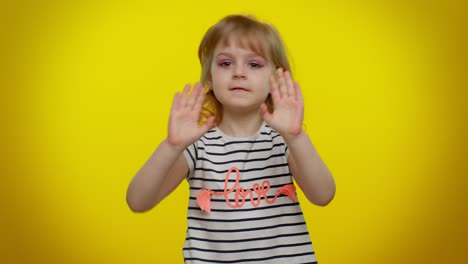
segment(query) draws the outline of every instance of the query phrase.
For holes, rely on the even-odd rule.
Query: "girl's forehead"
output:
[[[253,56],[251,55],[262,56],[263,58],[263,54],[255,50],[248,46],[242,45],[242,46],[237,43],[233,42],[235,43],[223,44],[220,43],[215,49],[214,54],[215,56],[222,55],[246,55]]]
[[[256,36],[249,34],[247,36],[243,36],[239,33],[235,34],[236,33],[227,36],[219,41],[215,48],[215,51],[226,49],[237,48],[243,49],[251,52],[263,57],[266,57],[268,53],[267,50],[266,41],[261,39],[261,37]]]

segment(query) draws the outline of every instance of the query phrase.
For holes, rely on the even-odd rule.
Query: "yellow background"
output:
[[[185,182],[156,208],[146,214],[134,214],[126,207],[125,194],[128,183],[166,134],[168,116],[173,94],[199,78],[200,70],[196,54],[199,42],[206,29],[228,13],[250,13],[277,26],[287,44],[296,79],[302,87],[306,103],[305,126],[317,148],[335,176],[338,194],[329,206],[322,208],[307,203],[301,193],[302,205],[320,263],[463,263],[467,260],[467,188],[466,61],[466,8],[461,1],[178,1],[102,1],[9,1],[1,4],[1,122],[0,263],[182,263],[182,248],[185,234],[188,187]]]

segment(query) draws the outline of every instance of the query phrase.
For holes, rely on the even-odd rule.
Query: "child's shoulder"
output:
[[[274,129],[265,122],[264,122],[255,135],[248,137],[241,137],[239,138],[226,135],[217,127],[213,128],[207,132],[194,143],[196,145],[201,146],[199,145],[225,144],[232,144],[238,142],[246,143],[247,142],[255,143],[257,141],[269,141],[279,143],[284,141],[281,135]]]
[[[263,130],[261,131],[261,135],[267,137],[271,138],[274,141],[279,141],[283,142],[284,140],[280,134],[274,129],[267,124],[265,122]]]

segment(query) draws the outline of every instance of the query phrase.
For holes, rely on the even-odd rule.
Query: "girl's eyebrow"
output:
[[[235,55],[229,52],[225,51],[222,51],[218,53],[214,56],[216,57],[221,56],[235,57]],[[264,57],[256,53],[252,52],[244,54],[241,56],[250,58],[253,57],[259,57],[263,58]]]

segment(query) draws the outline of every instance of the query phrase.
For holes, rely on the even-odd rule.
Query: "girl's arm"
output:
[[[194,85],[193,92],[189,93],[190,85],[186,85],[182,94],[176,93],[170,115],[168,137],[163,141],[160,144],[148,160],[133,178],[128,187],[126,199],[131,210],[137,212],[143,212],[152,208],[162,200],[177,187],[187,174],[189,170],[183,152],[185,148],[196,141],[214,125],[214,118],[210,117],[202,126],[198,124],[204,98],[204,92],[199,83]]]
[[[274,112],[270,115],[265,104],[261,108],[261,113],[264,120],[273,128],[281,134],[288,146],[289,151],[288,162],[291,172],[298,185],[309,200],[314,204],[324,206],[328,204],[333,198],[335,194],[335,183],[332,175],[320,157],[306,133],[302,130],[303,114],[303,100],[300,89],[298,84],[293,82],[289,72],[284,72],[280,67],[276,72],[276,78],[274,75],[270,80],[270,91],[274,104]]]
[[[149,210],[155,206],[178,186],[188,173],[188,167],[181,149],[173,146],[165,139],[160,144],[150,157],[134,177],[130,183],[127,192],[126,200],[131,210],[135,212],[144,212]]]
[[[289,149],[288,163],[292,174],[297,183],[308,199],[310,201],[316,205],[325,206],[332,200],[335,194],[335,185],[333,177],[331,173],[320,157],[308,136],[303,130],[299,135],[289,138],[286,142]]]

